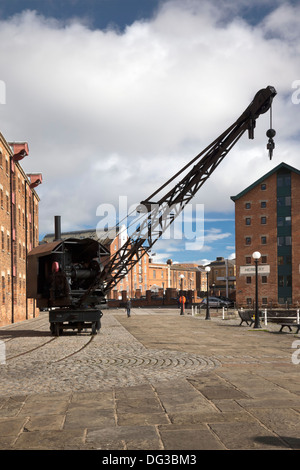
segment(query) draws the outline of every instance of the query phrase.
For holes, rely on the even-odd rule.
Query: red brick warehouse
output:
[[[247,267],[254,266],[252,255],[256,250],[262,254],[259,263],[259,276],[258,281],[259,305],[274,306],[287,304],[297,306],[300,302],[300,171],[284,163],[282,163],[245,189],[236,196],[231,197],[235,204],[236,244],[236,299],[239,306],[253,305],[255,294],[255,277]]]
[[[26,298],[26,260],[28,252],[39,243],[39,213],[38,208],[39,198],[34,188],[42,182],[42,174],[30,174],[26,175],[19,162],[29,154],[28,144],[24,142],[20,143],[8,143],[0,133],[0,221],[1,237],[0,244],[1,248],[0,253],[1,282],[0,289],[0,326],[35,317],[38,313],[33,300]]]

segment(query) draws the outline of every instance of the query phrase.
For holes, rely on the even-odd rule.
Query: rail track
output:
[[[30,354],[36,352],[38,352],[52,343],[58,342],[60,338],[62,342],[64,337],[79,337],[76,333],[65,333],[61,338],[50,335],[48,318],[43,317],[43,318],[34,319],[25,325],[20,330],[20,323],[0,328],[0,340],[3,341],[6,347],[6,363]],[[88,347],[95,337],[93,336],[80,335],[80,346],[76,346],[69,344],[67,345],[72,348],[72,352],[69,352],[60,357],[49,361],[56,363],[60,362],[79,353],[84,349]],[[40,344],[39,340],[46,336],[48,340],[44,340]],[[37,344],[32,345],[32,342],[39,342]]]

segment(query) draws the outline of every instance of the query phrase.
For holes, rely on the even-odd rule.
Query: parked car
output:
[[[232,299],[222,296],[217,296],[217,298],[221,299],[223,301],[229,302],[228,303],[227,307],[234,307],[234,301]]]
[[[232,306],[232,302],[230,301],[224,300],[217,297],[209,297],[208,304],[209,302],[209,307],[216,308],[225,307],[229,308],[228,307]],[[200,308],[206,308],[207,304],[207,298],[204,298],[200,304]]]

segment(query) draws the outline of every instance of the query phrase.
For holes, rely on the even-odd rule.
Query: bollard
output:
[[[265,309],[265,316],[264,314],[265,321],[265,325],[267,325],[267,309]]]
[[[299,324],[299,309],[297,309],[297,324]]]
[[[6,363],[6,347],[4,341],[0,341],[0,365],[5,365]]]
[[[222,310],[222,317],[224,321],[225,318],[225,309],[223,305]]]

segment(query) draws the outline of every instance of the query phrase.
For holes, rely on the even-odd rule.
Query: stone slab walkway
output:
[[[300,449],[300,348],[299,334],[279,333],[279,325],[270,325],[259,330],[239,325],[239,319],[225,320],[216,317],[209,321],[189,315],[180,316],[178,310],[148,310],[136,309],[129,319],[122,310],[105,311],[100,334],[92,338],[88,332],[80,335],[68,333],[56,338],[50,336],[47,314],[42,314],[36,319],[0,328],[0,341],[5,345],[6,363],[0,365],[0,449],[111,450],[175,451],[272,449],[281,450]]]

